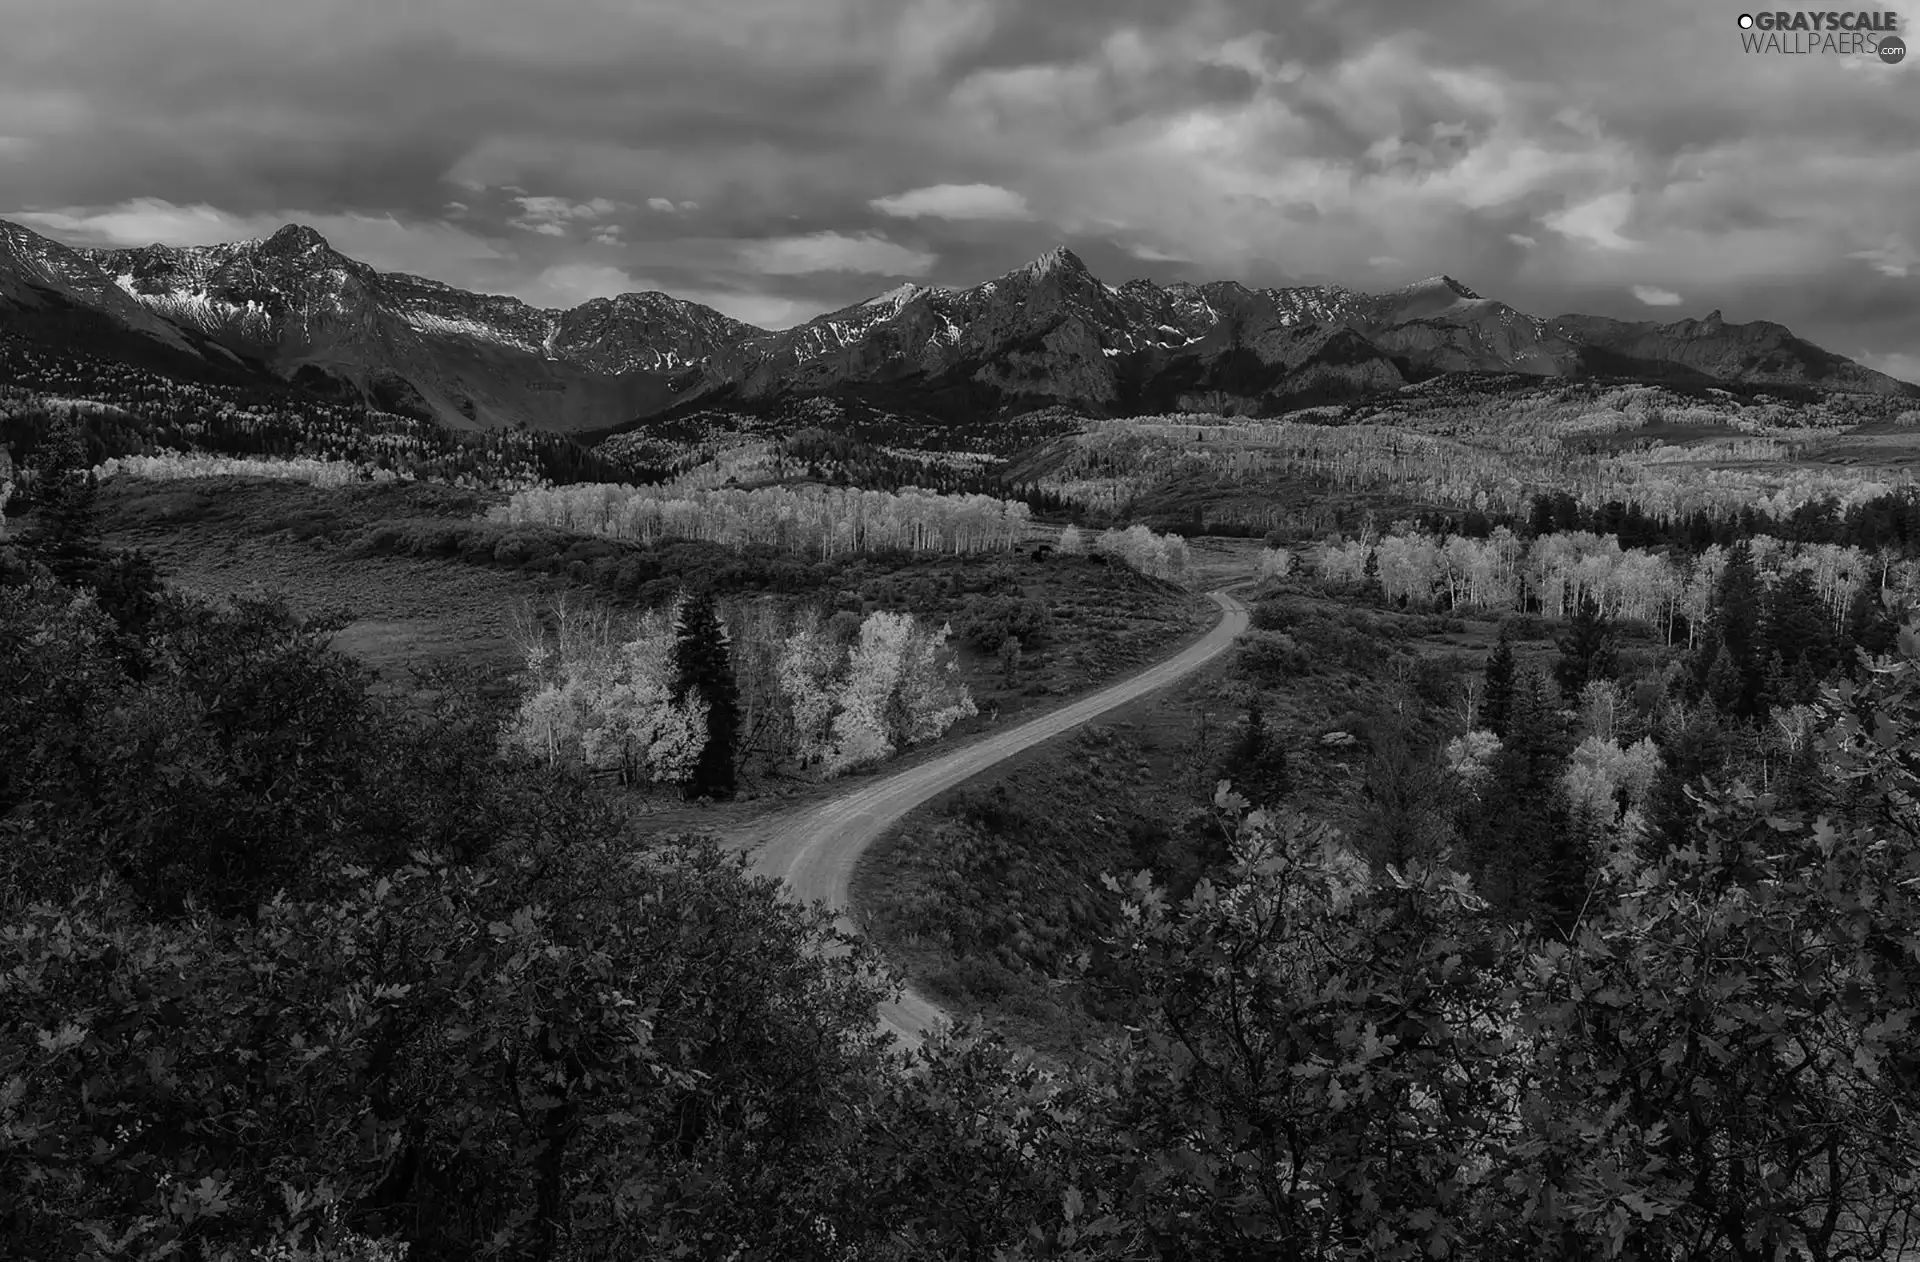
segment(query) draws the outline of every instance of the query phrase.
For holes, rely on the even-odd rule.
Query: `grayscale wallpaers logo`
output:
[[[1898,15],[1892,12],[1774,11],[1739,15],[1738,21],[1743,46],[1748,53],[1787,55],[1831,54],[1872,57],[1892,66],[1904,60],[1907,46],[1898,34]]]

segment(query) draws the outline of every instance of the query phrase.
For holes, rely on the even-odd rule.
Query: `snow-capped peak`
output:
[[[1413,292],[1447,290],[1463,299],[1478,300],[1483,297],[1452,277],[1442,274],[1437,274],[1403,287],[1399,292]]]
[[[909,281],[899,286],[876,296],[866,301],[863,306],[874,307],[890,305],[897,309],[927,290],[926,288]]]
[[[1065,245],[1056,245],[1020,269],[1015,273],[1035,278],[1063,272],[1088,272],[1084,262]]]
[[[291,253],[302,253],[329,248],[328,242],[314,229],[305,225],[289,223],[261,242],[268,249]]]

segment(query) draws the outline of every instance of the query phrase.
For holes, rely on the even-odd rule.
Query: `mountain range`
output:
[[[886,398],[931,415],[1004,415],[1058,404],[1096,415],[1185,409],[1260,414],[1399,386],[1447,372],[1523,373],[1543,377],[1612,376],[1675,381],[1807,386],[1833,391],[1920,396],[1920,390],[1813,345],[1772,322],[1726,323],[1719,313],[1663,324],[1572,314],[1546,318],[1526,314],[1442,275],[1382,294],[1338,287],[1251,288],[1232,281],[1104,284],[1065,246],[996,278],[967,288],[905,285],[781,332],[758,328],[661,292],[628,293],[563,310],[538,308],[512,297],[474,294],[423,277],[381,272],[337,252],[312,228],[292,224],[263,239],[200,247],[73,248],[0,219],[0,324],[28,334],[88,320],[95,340],[166,354],[212,371],[255,373],[361,395],[463,427],[520,426],[555,432],[599,431],[683,408],[843,391]]]

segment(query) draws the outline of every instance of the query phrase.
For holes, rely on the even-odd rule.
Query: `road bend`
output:
[[[1208,594],[1221,610],[1220,620],[1200,639],[1174,655],[1054,711],[981,736],[943,756],[867,782],[852,791],[773,823],[754,851],[753,870],[784,880],[793,896],[805,904],[820,900],[838,913],[839,927],[850,933],[856,931],[849,916],[851,880],[861,854],[909,811],[1010,757],[1060,735],[1108,711],[1173,684],[1224,653],[1249,623],[1247,606],[1223,587]],[[900,998],[882,1008],[881,1023],[906,1048],[913,1049],[949,1015],[910,987]]]

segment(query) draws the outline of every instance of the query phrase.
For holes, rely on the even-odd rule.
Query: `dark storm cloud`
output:
[[[1862,281],[1859,286],[1822,292],[1809,299],[1784,293],[1757,294],[1756,310],[1764,312],[1791,305],[1803,305],[1807,325],[1846,331],[1828,342],[1827,348],[1843,354],[1891,355],[1904,353],[1907,362],[1920,367],[1920,339],[1915,338],[1915,328],[1920,322],[1920,302],[1916,302],[1913,281],[1882,277]],[[1899,371],[1879,362],[1870,365],[1902,376]],[[1906,379],[1920,383],[1920,378],[1906,375]]]
[[[1837,57],[1753,58],[1740,51],[1732,12],[1638,0],[1571,6],[1536,0],[1313,0],[1283,9],[1267,0],[809,0],[580,0],[535,6],[488,0],[243,5],[235,1],[29,0],[37,11],[0,45],[0,211],[72,240],[240,236],[304,218],[371,262],[554,303],[630,288],[666,288],[762,323],[789,323],[909,278],[959,284],[997,273],[1064,239],[1104,276],[1394,284],[1443,271],[1526,309],[1669,319],[1722,306],[1730,319],[1774,318],[1845,354],[1919,353],[1920,65],[1847,64]]]

